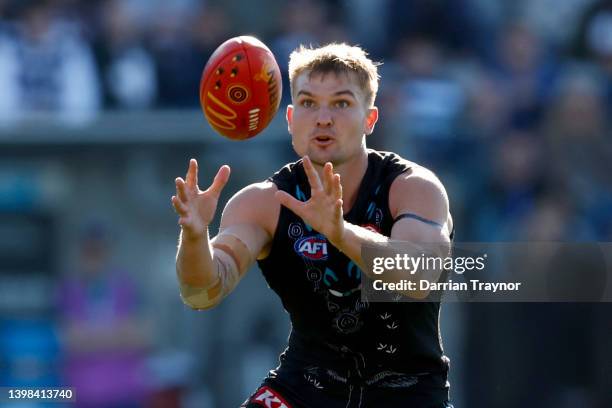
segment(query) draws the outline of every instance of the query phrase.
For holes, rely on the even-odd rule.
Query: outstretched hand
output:
[[[180,177],[175,179],[176,189],[177,194],[171,197],[172,204],[179,217],[178,223],[183,228],[183,237],[186,239],[197,239],[203,236],[208,226],[212,221],[214,217],[219,197],[230,176],[230,167],[224,164],[218,171],[211,185],[204,191],[200,190],[198,184],[198,162],[194,159],[190,159],[188,171],[184,180]]]
[[[333,174],[333,165],[329,162],[324,165],[322,179],[320,178],[308,156],[303,157],[303,166],[311,188],[311,198],[305,202],[300,201],[284,191],[278,191],[274,194],[278,201],[304,220],[310,226],[325,236],[334,246],[339,246],[344,236],[344,228],[342,192],[342,187],[339,174]]]

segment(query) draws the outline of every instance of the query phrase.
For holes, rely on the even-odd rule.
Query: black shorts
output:
[[[371,362],[359,353],[350,351],[347,346],[339,348],[328,343],[308,343],[293,330],[288,347],[280,356],[280,365],[270,372],[259,388],[241,406],[247,408],[402,408],[410,407],[423,408],[443,408],[452,407],[449,401],[449,385],[447,380],[448,366],[443,364],[438,367],[431,365],[431,370],[419,370],[417,375],[396,371],[394,368]]]
[[[392,381],[382,386],[348,383],[343,386],[324,384],[307,375],[300,378],[281,379],[271,376],[265,379],[262,384],[240,407],[245,408],[381,408],[404,408],[408,407],[423,408],[453,408],[446,396],[444,391],[436,392],[429,388],[436,381],[421,376],[411,385],[398,383],[394,387]]]

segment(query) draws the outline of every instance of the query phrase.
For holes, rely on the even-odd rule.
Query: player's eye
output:
[[[346,100],[339,100],[334,103],[335,108],[336,107],[342,109],[348,108],[350,106],[350,102]]]
[[[310,99],[303,99],[300,103],[301,106],[305,108],[310,108],[314,107],[314,101]]]

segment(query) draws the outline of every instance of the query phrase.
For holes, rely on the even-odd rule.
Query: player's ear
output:
[[[286,118],[288,125],[288,130],[291,135],[292,131],[291,132],[292,125],[292,121],[293,109],[293,105],[289,104],[288,106],[287,104],[286,114]]]
[[[365,126],[364,133],[367,135],[371,134],[373,131],[376,123],[378,119],[378,108],[374,106],[374,107],[368,109],[368,110],[365,121]]]

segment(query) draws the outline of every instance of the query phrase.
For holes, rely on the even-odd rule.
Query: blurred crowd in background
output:
[[[606,182],[608,158],[612,156],[609,118],[612,111],[612,1],[577,0],[490,1],[478,0],[291,1],[267,0],[253,3],[240,1],[64,0],[0,1],[0,118],[6,125],[32,112],[48,111],[77,124],[107,109],[127,110],[197,108],[199,103],[197,90],[203,66],[214,49],[230,36],[253,33],[270,45],[285,73],[289,53],[299,44],[324,44],[335,40],[363,44],[373,58],[384,63],[381,68],[382,81],[378,103],[382,113],[378,136],[370,144],[404,152],[450,178],[460,174],[453,184],[454,212],[469,223],[457,231],[460,238],[488,240],[537,239],[605,240],[612,238],[612,183]],[[284,102],[289,102],[287,81]],[[486,177],[464,177],[466,173]]]
[[[343,41],[364,46],[374,60],[383,62],[379,95],[380,120],[368,146],[395,151],[436,171],[448,189],[459,241],[612,241],[612,0],[293,0],[170,0],[0,0],[0,133],[9,134],[36,116],[51,115],[70,127],[87,126],[108,111],[134,113],[199,109],[198,88],[202,69],[213,50],[229,37],[251,33],[265,42],[274,53],[285,75],[283,103],[290,103],[286,70],[289,53],[300,44],[318,45]],[[455,327],[448,347],[461,353],[455,390],[468,407],[504,407],[516,400],[524,406],[603,407],[610,403],[601,391],[610,362],[598,354],[610,340],[610,320],[599,306],[553,306],[484,305],[488,308],[465,307],[461,327]],[[87,274],[107,268],[100,263],[111,247],[105,226],[88,225],[78,237],[82,278],[57,284],[61,302],[56,303],[67,353],[63,376],[81,389],[83,407],[89,397],[92,406],[112,406],[105,398],[129,393],[123,403],[174,406],[180,398],[160,390],[175,389],[172,379],[152,397],[138,370],[155,368],[160,382],[172,373],[188,371],[183,353],[144,360],[145,351],[155,347],[144,333],[155,332],[155,323],[137,320],[137,288],[116,269],[105,271],[103,281]],[[249,346],[239,355],[244,395],[266,373],[248,368],[268,366],[282,341],[272,335],[279,321],[263,312],[243,323],[254,329],[237,346]],[[192,392],[193,406],[221,406],[237,397],[231,386],[215,378],[215,364],[226,364],[221,357],[206,353],[211,362],[177,383]],[[470,365],[481,357],[485,372],[494,373],[498,349],[482,339],[483,324],[497,325],[501,315],[504,322],[531,322],[527,328],[489,333],[515,351],[507,361],[517,392],[495,389],[496,380]],[[145,194],[161,193],[148,204],[170,208],[171,178],[169,173],[163,189],[153,183]],[[8,355],[25,337],[8,338],[3,347],[4,382],[16,381]],[[550,337],[534,332],[560,310],[568,333],[557,328]],[[208,325],[221,324],[241,311],[237,308],[211,312]],[[142,314],[159,324],[158,301],[149,298]],[[128,167],[127,180],[153,178],[154,164],[143,172]],[[189,336],[201,320],[195,319],[173,335]],[[276,168],[285,163],[289,142],[278,148]],[[526,377],[516,359],[530,360],[534,374]],[[176,342],[201,358],[198,342]],[[165,265],[165,275],[172,275],[172,240]],[[240,152],[220,146],[219,155],[229,157]],[[182,175],[188,156],[171,167]],[[13,333],[23,322],[11,322],[4,333]],[[179,298],[170,278],[165,278],[177,303]],[[3,229],[0,238],[9,241],[12,229]],[[83,158],[83,174],[93,174]],[[223,340],[212,340],[212,346],[223,348]],[[529,387],[540,380],[539,394]],[[543,358],[548,349],[556,357]],[[556,335],[565,337],[561,346]]]

